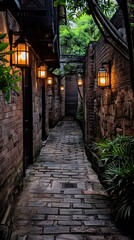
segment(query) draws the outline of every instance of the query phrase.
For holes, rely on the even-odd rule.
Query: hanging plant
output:
[[[6,56],[11,54],[14,52],[10,51],[5,51],[7,48],[9,44],[1,41],[3,39],[6,37],[6,34],[0,34],[0,90],[4,93],[6,101],[9,102],[10,96],[12,91],[17,92],[19,91],[18,82],[19,80],[20,82],[21,78],[19,75],[19,70],[15,70],[9,66],[7,66],[8,60],[7,61]]]

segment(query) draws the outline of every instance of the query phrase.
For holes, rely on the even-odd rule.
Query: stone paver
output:
[[[14,209],[13,222],[13,231],[11,240],[21,239],[19,240],[102,240],[128,240],[129,238],[121,234],[111,219],[111,215],[110,211],[108,198],[101,185],[96,174],[91,167],[91,165],[85,154],[82,134],[78,124],[72,120],[63,120],[53,129],[52,129],[45,145],[42,149],[39,157],[36,162],[27,169],[27,177],[25,178],[23,191],[20,194]]]

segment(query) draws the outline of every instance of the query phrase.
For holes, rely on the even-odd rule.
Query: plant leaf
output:
[[[1,43],[0,46],[0,52],[1,52],[7,48],[9,44],[7,43]]]
[[[0,39],[4,39],[6,37],[6,33],[4,34],[0,34]]]

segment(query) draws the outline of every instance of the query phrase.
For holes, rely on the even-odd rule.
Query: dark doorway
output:
[[[68,116],[75,116],[77,111],[78,101],[78,90],[77,83],[75,77],[76,76],[71,75],[73,76],[67,76],[66,79],[66,84],[65,101],[65,115]]]
[[[23,171],[25,176],[25,171],[27,167],[30,163],[33,163],[33,125],[32,106],[32,83],[31,72],[31,68],[26,68],[22,70],[23,89],[23,141],[24,153]]]

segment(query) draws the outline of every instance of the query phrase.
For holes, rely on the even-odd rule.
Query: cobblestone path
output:
[[[127,240],[128,238],[122,235],[111,220],[110,216],[109,201],[99,182],[98,177],[92,169],[90,164],[85,154],[82,134],[78,124],[74,121],[61,121],[55,128],[50,131],[50,135],[46,143],[43,147],[40,155],[36,162],[28,168],[23,190],[19,196],[15,207],[13,219],[13,231],[11,239],[14,240],[18,239],[19,240]]]

